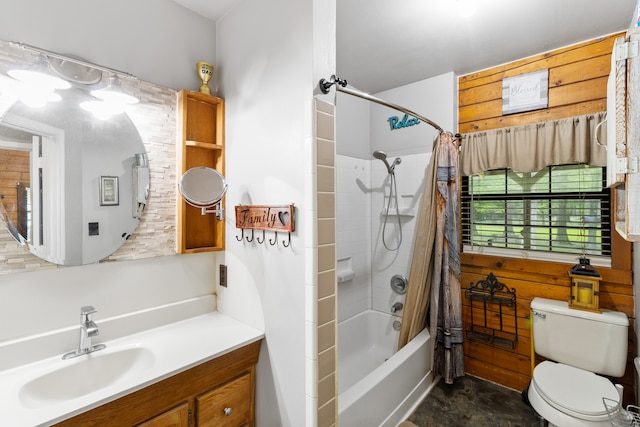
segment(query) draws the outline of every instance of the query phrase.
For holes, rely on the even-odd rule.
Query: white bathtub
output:
[[[369,310],[339,323],[338,329],[339,415],[339,426],[344,427],[378,426],[385,427],[395,427],[400,421],[405,420],[427,394],[433,385],[433,376],[431,370],[430,336],[426,328],[400,351],[396,352],[398,332],[393,330],[392,325],[396,317],[377,311]]]

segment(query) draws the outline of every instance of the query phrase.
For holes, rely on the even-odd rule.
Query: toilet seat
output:
[[[578,418],[589,420],[596,418],[606,417],[606,410],[601,398],[605,397],[619,402],[619,395],[615,386],[607,379],[585,370],[549,361],[544,361],[534,368],[533,379],[536,389],[546,402],[558,410]]]

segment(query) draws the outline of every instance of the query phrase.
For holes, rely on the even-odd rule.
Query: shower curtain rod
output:
[[[441,133],[444,131],[439,125],[427,118],[401,106],[388,102],[381,99],[365,93],[347,88],[347,81],[336,77],[335,75],[332,75],[330,80],[321,79],[319,82],[319,87],[323,94],[328,94],[330,90],[331,86],[335,85],[336,90],[344,93],[370,101],[411,115],[432,126]]]

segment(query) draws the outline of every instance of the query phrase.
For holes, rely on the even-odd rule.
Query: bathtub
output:
[[[368,426],[394,427],[401,421],[407,418],[433,387],[433,376],[431,370],[431,348],[429,332],[425,329],[399,351],[395,352],[399,332],[393,330],[392,324],[397,318],[388,314],[372,310],[367,310],[338,324],[339,426],[344,427],[355,427]]]

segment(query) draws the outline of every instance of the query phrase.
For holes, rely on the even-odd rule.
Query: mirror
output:
[[[47,103],[39,108],[30,107],[16,98],[8,88],[16,82],[5,74],[12,67],[16,67],[15,58],[0,57],[0,171],[0,217],[12,236],[34,255],[59,265],[79,265],[97,262],[115,252],[134,232],[147,201],[150,176],[144,144],[134,124],[125,112],[103,120],[80,107],[81,102],[96,100],[88,92],[98,86],[74,82],[69,89],[56,91],[62,100]],[[24,68],[32,64],[26,60]]]
[[[195,167],[186,171],[183,175],[180,181],[180,192],[187,201],[187,202],[196,207],[208,207],[212,206],[221,200],[226,191],[227,187],[225,179],[217,170],[207,167]]]
[[[220,203],[227,190],[227,184],[225,178],[217,170],[207,167],[201,166],[191,168],[184,173],[180,179],[179,188],[180,193],[184,198],[186,202],[192,206],[202,209],[202,214],[215,213],[220,220],[224,217]],[[210,211],[211,207],[215,208]]]

